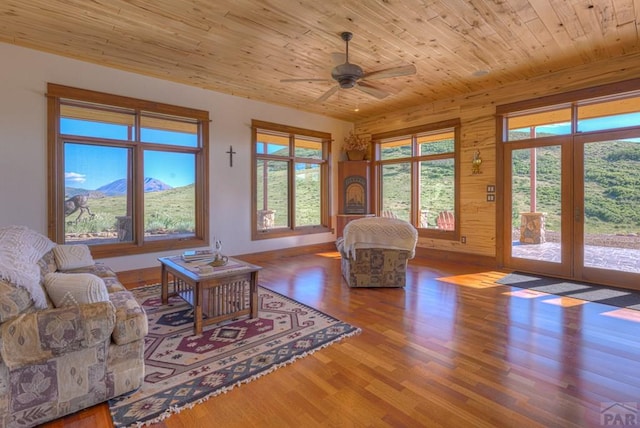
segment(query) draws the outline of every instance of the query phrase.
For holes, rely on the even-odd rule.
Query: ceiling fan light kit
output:
[[[324,102],[340,88],[345,89],[356,88],[365,93],[379,99],[383,99],[390,94],[386,91],[376,87],[367,81],[415,74],[416,70],[413,64],[396,67],[365,73],[361,67],[355,64],[349,63],[349,42],[352,38],[353,34],[349,32],[342,32],[341,37],[345,42],[346,47],[345,52],[345,62],[336,66],[332,69],[331,78],[339,84],[331,88],[314,101],[317,102]],[[312,78],[310,79],[284,79],[280,82],[301,82],[328,81],[328,79],[320,79]]]
[[[364,73],[361,67],[357,65],[349,63],[345,63],[337,66],[332,70],[332,78],[338,82],[341,88],[345,89],[352,88],[356,85],[357,80],[361,78]]]

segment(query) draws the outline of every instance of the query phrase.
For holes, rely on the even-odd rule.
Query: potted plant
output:
[[[351,130],[348,136],[344,138],[343,150],[345,151],[349,160],[363,160],[370,146],[370,142],[369,138],[364,137],[356,135]]]

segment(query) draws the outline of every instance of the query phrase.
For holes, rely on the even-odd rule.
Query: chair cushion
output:
[[[92,257],[89,247],[83,244],[74,244],[72,245],[58,245],[52,249],[55,256],[55,260],[59,270],[65,270],[81,268],[91,266],[95,263]]]
[[[97,262],[93,265],[79,268],[64,270],[65,273],[89,273],[93,274],[102,278],[113,277],[117,277],[117,273],[108,266],[100,262]]]
[[[95,275],[84,273],[75,273],[71,274],[54,272],[50,273],[45,276],[45,288],[49,296],[55,307],[59,307],[73,305],[109,301],[109,298],[106,286],[103,280]]]
[[[60,370],[59,376],[63,373],[69,374],[73,368],[90,370],[99,367],[105,356],[105,349],[100,350],[97,346],[106,347],[115,325],[115,309],[109,301],[86,305],[70,306],[37,311],[32,313],[22,314],[0,325],[0,358],[4,364],[11,369],[20,369],[31,372],[36,378],[53,370]],[[84,354],[74,354],[74,352],[82,349],[89,350],[84,356],[98,352],[102,354],[81,362],[73,359]],[[63,363],[46,361],[61,355],[69,355],[70,359]],[[9,378],[5,371],[1,379],[8,383]],[[33,379],[29,378],[29,383],[22,386],[32,386]],[[51,397],[45,393],[45,397],[56,400],[60,397]],[[46,378],[39,381],[46,382]],[[16,387],[15,391],[22,391]],[[68,371],[63,371],[66,366]],[[99,377],[99,372],[94,374]]]

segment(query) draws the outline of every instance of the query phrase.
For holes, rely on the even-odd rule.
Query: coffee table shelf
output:
[[[203,326],[246,315],[253,319],[258,317],[257,275],[261,267],[230,257],[226,265],[214,267],[212,272],[201,275],[198,271],[199,263],[189,263],[182,260],[180,256],[159,258],[162,270],[162,303],[167,304],[170,295],[178,295],[194,307],[194,332],[197,336],[202,333]],[[172,291],[168,289],[172,284]]]

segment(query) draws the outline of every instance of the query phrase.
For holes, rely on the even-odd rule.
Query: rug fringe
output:
[[[173,415],[192,408],[196,405],[203,403],[214,397],[228,392],[238,386],[249,383],[278,369],[289,365],[298,360],[314,353],[344,339],[361,334],[362,330],[356,327],[353,331],[344,334],[310,351],[294,356],[288,360],[275,365],[264,371],[230,385],[205,396],[195,401],[186,404],[182,406],[173,406],[166,410],[156,418],[142,422],[138,422],[127,427],[130,428],[136,427],[138,428],[147,426],[158,423]]]

